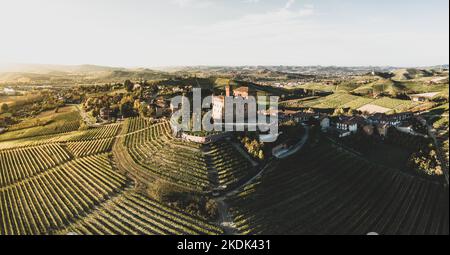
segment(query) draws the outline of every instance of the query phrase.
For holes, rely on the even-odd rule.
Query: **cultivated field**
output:
[[[142,118],[131,118],[125,123],[123,136],[120,140],[118,149],[121,153],[117,153],[118,162],[127,162],[132,165],[134,171],[132,171],[146,180],[153,180],[156,178],[161,178],[174,184],[196,191],[209,191],[217,185],[231,185],[236,183],[241,179],[251,173],[252,168],[248,160],[238,153],[228,144],[214,144],[209,147],[177,140],[172,137],[169,122],[164,122],[152,125]],[[218,174],[218,180],[212,176],[216,171]]]
[[[133,187],[134,181],[117,169],[112,154],[113,145],[119,137],[121,124],[113,124],[98,128],[83,131],[63,132],[58,135],[45,135],[33,137],[33,141],[26,139],[11,140],[7,142],[0,142],[0,234],[5,235],[30,234],[65,234],[69,233],[88,234],[221,234],[224,230],[202,218],[183,212],[176,208],[159,202],[137,192]],[[135,133],[125,136],[128,143],[133,144],[143,137],[159,139],[162,133],[153,132],[154,130],[167,131],[167,123],[160,125],[151,125],[143,119],[135,120],[141,123],[125,129]],[[186,162],[189,153],[182,159]],[[139,131],[142,126],[145,130]]]
[[[394,169],[387,169],[371,163],[351,153],[326,143],[324,143],[308,150],[290,162],[283,162],[266,173],[256,184],[248,185],[246,189],[229,200],[236,227],[242,234],[366,234],[373,231],[382,234],[449,234],[448,187],[408,175]]]
[[[290,107],[300,107],[309,108],[326,109],[349,108],[354,109],[358,109],[367,105],[372,105],[375,107],[383,107],[378,109],[380,109],[392,111],[394,110],[399,111],[405,111],[421,105],[421,102],[414,102],[410,100],[405,100],[395,99],[384,97],[376,99],[363,97],[349,94],[345,93],[338,93],[328,96],[310,100],[298,100],[297,102],[293,100],[286,102],[286,105]]]

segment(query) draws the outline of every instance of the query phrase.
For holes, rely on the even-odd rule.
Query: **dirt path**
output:
[[[225,231],[225,235],[240,235],[239,231],[235,226],[235,224],[231,214],[230,213],[229,208],[227,204],[223,198],[218,198],[220,199],[216,199],[217,205],[218,203],[219,218],[218,225],[220,225],[224,230]]]
[[[233,142],[230,143],[235,147],[237,151],[247,159],[248,159],[248,160],[253,166],[254,167],[258,166],[258,163],[253,160],[244,150],[240,145],[241,144],[237,144]]]

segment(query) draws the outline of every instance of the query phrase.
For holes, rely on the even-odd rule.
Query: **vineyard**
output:
[[[232,186],[237,183],[241,180],[250,175],[255,173],[254,169],[249,161],[241,155],[236,150],[229,142],[224,141],[213,144],[210,152],[211,160],[215,169],[217,170],[218,174],[218,180],[220,186]]]
[[[215,185],[228,186],[234,184],[247,175],[252,168],[247,160],[240,155],[231,145],[224,143],[214,145],[210,148],[197,144],[184,142],[174,139],[171,135],[171,130],[168,122],[159,123],[145,127],[148,123],[141,118],[133,118],[128,120],[125,126],[127,132],[121,140],[121,155],[115,155],[122,158],[117,161],[128,162],[135,166],[136,173],[146,179],[151,180],[156,178],[160,178],[192,190],[201,191],[207,191],[212,189]],[[217,171],[219,177],[218,184],[211,176],[210,171]]]
[[[129,234],[134,235],[143,234],[147,235],[188,234],[192,235],[207,234],[214,235],[224,233],[221,229],[200,219],[196,218],[164,205],[133,192],[125,191],[122,195],[112,199],[103,205],[96,212],[89,215],[80,222],[75,223],[67,229],[61,232],[63,233],[72,232],[93,235],[101,235]]]
[[[0,187],[6,186],[35,175],[50,168],[68,161],[72,157],[58,144],[50,144],[33,147],[5,150],[0,150]]]
[[[32,139],[11,141],[0,143],[0,235],[35,234],[66,234],[72,232],[80,234],[222,234],[222,229],[207,221],[141,195],[132,189],[133,181],[117,170],[111,153],[116,140],[126,141],[130,145],[135,143],[144,146],[149,145],[146,141],[161,139],[169,139],[167,122],[156,126],[143,119],[136,119],[136,127],[132,121],[125,123],[125,130],[121,129],[121,124],[114,124],[83,131],[75,131],[53,136],[49,135],[36,137]],[[195,145],[186,146],[179,142],[171,141],[172,146],[184,146],[185,155],[176,158],[180,163],[188,157],[194,157],[190,150],[197,149]],[[191,165],[187,169],[199,171]],[[166,151],[167,155],[180,155]],[[131,131],[129,135],[122,135]],[[172,148],[178,151],[178,147]],[[174,169],[173,163],[170,169]]]
[[[370,104],[398,111],[406,111],[414,108],[422,104],[419,102],[415,102],[408,100],[392,99],[394,98],[384,97],[377,99],[370,98],[353,95],[345,93],[338,93],[325,97],[319,98],[312,100],[300,100],[296,102],[292,100],[287,103],[287,106],[292,107],[302,107],[309,108],[309,107],[321,109],[326,109],[347,108],[358,109],[366,105]]]
[[[1,217],[2,234],[40,234],[49,233],[63,227],[68,223],[83,215],[88,211],[118,192],[126,186],[126,178],[113,171],[107,155],[100,155],[76,160],[48,170],[36,176],[27,179],[14,185],[4,187],[0,190],[2,219]]]
[[[70,111],[59,114],[55,114],[55,116],[50,118],[46,118],[42,120],[37,119],[33,121],[33,119],[24,122],[11,127],[11,131],[5,133],[0,135],[0,142],[14,140],[24,138],[31,138],[48,135],[59,134],[66,133],[78,130],[80,126],[80,117],[78,113],[74,111]]]
[[[237,195],[229,199],[236,226],[242,234],[365,234],[372,232],[383,234],[449,234],[449,225],[448,188],[436,183],[414,177],[393,169],[387,169],[373,164],[340,148],[336,148],[329,144],[322,144],[308,150],[305,154],[289,162],[284,162],[265,174],[256,184],[249,185]]]
[[[172,204],[166,204],[149,197],[141,190],[135,189],[137,181],[149,184],[154,180],[161,179],[181,187],[186,190],[208,193],[218,187],[229,190],[252,178],[258,171],[246,157],[237,150],[232,141],[225,140],[206,145],[184,142],[173,137],[169,122],[154,123],[145,118],[131,118],[120,124],[108,125],[83,131],[74,131],[56,135],[48,135],[0,143],[0,235],[35,234],[104,234],[108,235],[137,234],[161,235],[170,234],[224,234],[223,228],[203,218],[189,214]],[[335,145],[319,142],[291,160],[275,163],[256,181],[226,200],[236,228],[243,234],[364,234],[371,232],[386,234],[448,234],[448,187],[369,162]],[[407,145],[415,147],[415,143],[406,141]]]

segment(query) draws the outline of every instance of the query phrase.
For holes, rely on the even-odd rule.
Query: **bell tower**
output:
[[[225,85],[226,96],[229,97],[231,96],[231,89],[230,82],[229,80],[226,86]]]

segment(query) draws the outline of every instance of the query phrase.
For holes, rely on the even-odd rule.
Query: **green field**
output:
[[[292,107],[301,107],[323,109],[327,109],[348,108],[357,109],[367,104],[372,104],[383,107],[398,111],[405,111],[413,108],[420,105],[422,103],[414,102],[409,100],[391,99],[393,98],[384,97],[377,99],[368,98],[349,94],[345,93],[338,93],[328,96],[319,98],[311,100],[298,100],[297,102],[290,100],[288,105]]]

